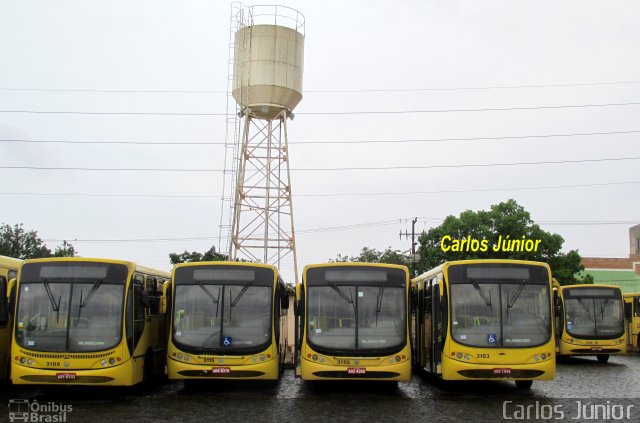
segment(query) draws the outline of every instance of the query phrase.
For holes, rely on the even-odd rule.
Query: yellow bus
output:
[[[551,272],[547,263],[501,259],[484,259],[447,262],[413,279],[411,285],[412,306],[411,319],[413,354],[415,367],[445,380],[514,380],[519,389],[530,389],[533,380],[552,380],[555,376],[555,348],[553,336]]]
[[[287,338],[286,316],[289,305],[289,295],[283,282],[274,266],[239,262],[196,262],[176,265],[172,272],[171,331],[167,353],[168,375],[170,379],[256,379],[277,380],[285,362]]]
[[[560,286],[554,278],[554,299],[557,354],[561,356],[582,355],[595,355],[600,363],[606,363],[611,354],[622,354],[626,352],[625,337],[623,296],[619,287],[611,285],[596,285],[592,284]]]
[[[162,311],[163,290],[169,285],[170,274],[124,261],[105,259],[75,258],[47,258],[41,259],[25,260],[18,274],[12,357],[11,378],[14,384],[114,385],[130,386],[163,374],[166,354],[166,342],[165,317]]]
[[[305,266],[301,285],[296,286],[296,355],[295,359],[296,375],[305,380],[336,380],[340,379],[402,381],[410,380],[411,374],[411,351],[408,334],[408,300],[409,272],[405,266],[367,263],[330,263]]]
[[[0,380],[8,379],[9,375],[10,365],[9,356],[11,344],[12,322],[12,317],[13,311],[10,309],[11,299],[15,297],[15,287],[11,281],[16,278],[18,270],[22,260],[4,256],[0,256]]]
[[[640,292],[628,293],[623,295],[625,314],[625,328],[627,344],[626,351],[629,352],[636,352],[640,351]]]

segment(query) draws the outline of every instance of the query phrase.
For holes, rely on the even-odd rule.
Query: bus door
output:
[[[624,317],[626,345],[626,352],[632,352],[632,343],[631,328],[633,312],[632,309],[632,301],[628,301],[627,298],[623,298],[624,310]]]
[[[144,280],[141,274],[134,275],[130,284],[127,297],[126,318],[127,343],[132,358],[136,355],[134,352],[142,336],[145,324],[145,303],[149,301],[144,289]]]
[[[301,363],[300,351],[303,338],[305,319],[304,315],[305,311],[304,300],[304,289],[302,284],[296,284],[296,292],[294,306],[294,367],[295,371],[294,373],[296,377],[301,377],[301,371],[300,367]]]
[[[432,319],[431,354],[432,372],[436,374],[442,374],[441,368],[443,348],[445,343],[447,330],[447,315],[448,311],[447,302],[446,284],[441,280],[438,284],[435,280],[431,281],[432,303]],[[442,288],[443,294],[440,293],[440,288]]]
[[[559,343],[564,331],[564,321],[565,323],[564,314],[564,307],[561,292],[559,289],[553,289],[553,306],[555,321],[554,320],[555,328],[555,341],[556,351],[560,350],[559,349]]]

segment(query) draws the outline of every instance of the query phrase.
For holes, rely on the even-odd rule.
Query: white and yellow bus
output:
[[[166,350],[165,317],[163,311],[163,290],[168,288],[170,277],[168,273],[140,266],[127,261],[83,258],[46,258],[25,261],[18,272],[11,368],[13,384],[115,385],[128,386],[149,380],[164,373]]]
[[[10,305],[15,297],[15,287],[11,280],[16,278],[18,270],[22,260],[4,256],[0,256],[0,380],[8,379],[9,375],[10,365],[9,360],[11,344],[12,322],[13,310],[11,310]]]
[[[301,285],[296,286],[296,375],[305,380],[339,380],[343,379],[360,380],[405,381],[411,378],[411,348],[409,343],[408,306],[409,271],[405,266],[367,263],[328,263],[305,266]]]
[[[618,286],[586,284],[561,286],[554,280],[554,296],[556,320],[556,332],[557,354],[561,356],[584,355],[595,355],[599,362],[606,363],[611,355],[622,354],[626,353],[623,298],[621,290]]]
[[[176,265],[172,272],[173,290],[170,306],[172,318],[167,360],[168,375],[170,379],[194,380],[221,379],[251,380],[256,379],[277,380],[284,365],[287,341],[286,317],[289,306],[289,297],[286,288],[275,267],[270,265],[236,262],[195,262]]]
[[[553,335],[552,290],[551,273],[548,264],[531,261],[486,259],[447,262],[413,279],[411,288],[412,302],[411,324],[412,331],[413,359],[415,367],[445,380],[513,380],[518,388],[527,389],[531,387],[533,380],[552,380],[555,376],[555,348]]]

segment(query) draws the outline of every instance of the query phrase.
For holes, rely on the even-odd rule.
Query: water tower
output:
[[[254,6],[238,11],[234,44],[232,93],[236,103],[241,121],[237,160],[229,253],[232,260],[242,258],[280,266],[285,258],[292,258],[296,284],[298,275],[287,132],[287,121],[293,118],[293,110],[302,98],[303,53],[304,49],[304,17],[294,9],[281,6]]]

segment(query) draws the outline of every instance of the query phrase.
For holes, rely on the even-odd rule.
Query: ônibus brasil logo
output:
[[[40,403],[36,400],[20,399],[10,399],[8,403],[9,413],[9,422],[27,422],[50,423],[63,423],[67,421],[67,415],[72,412],[72,405],[53,402]]]

